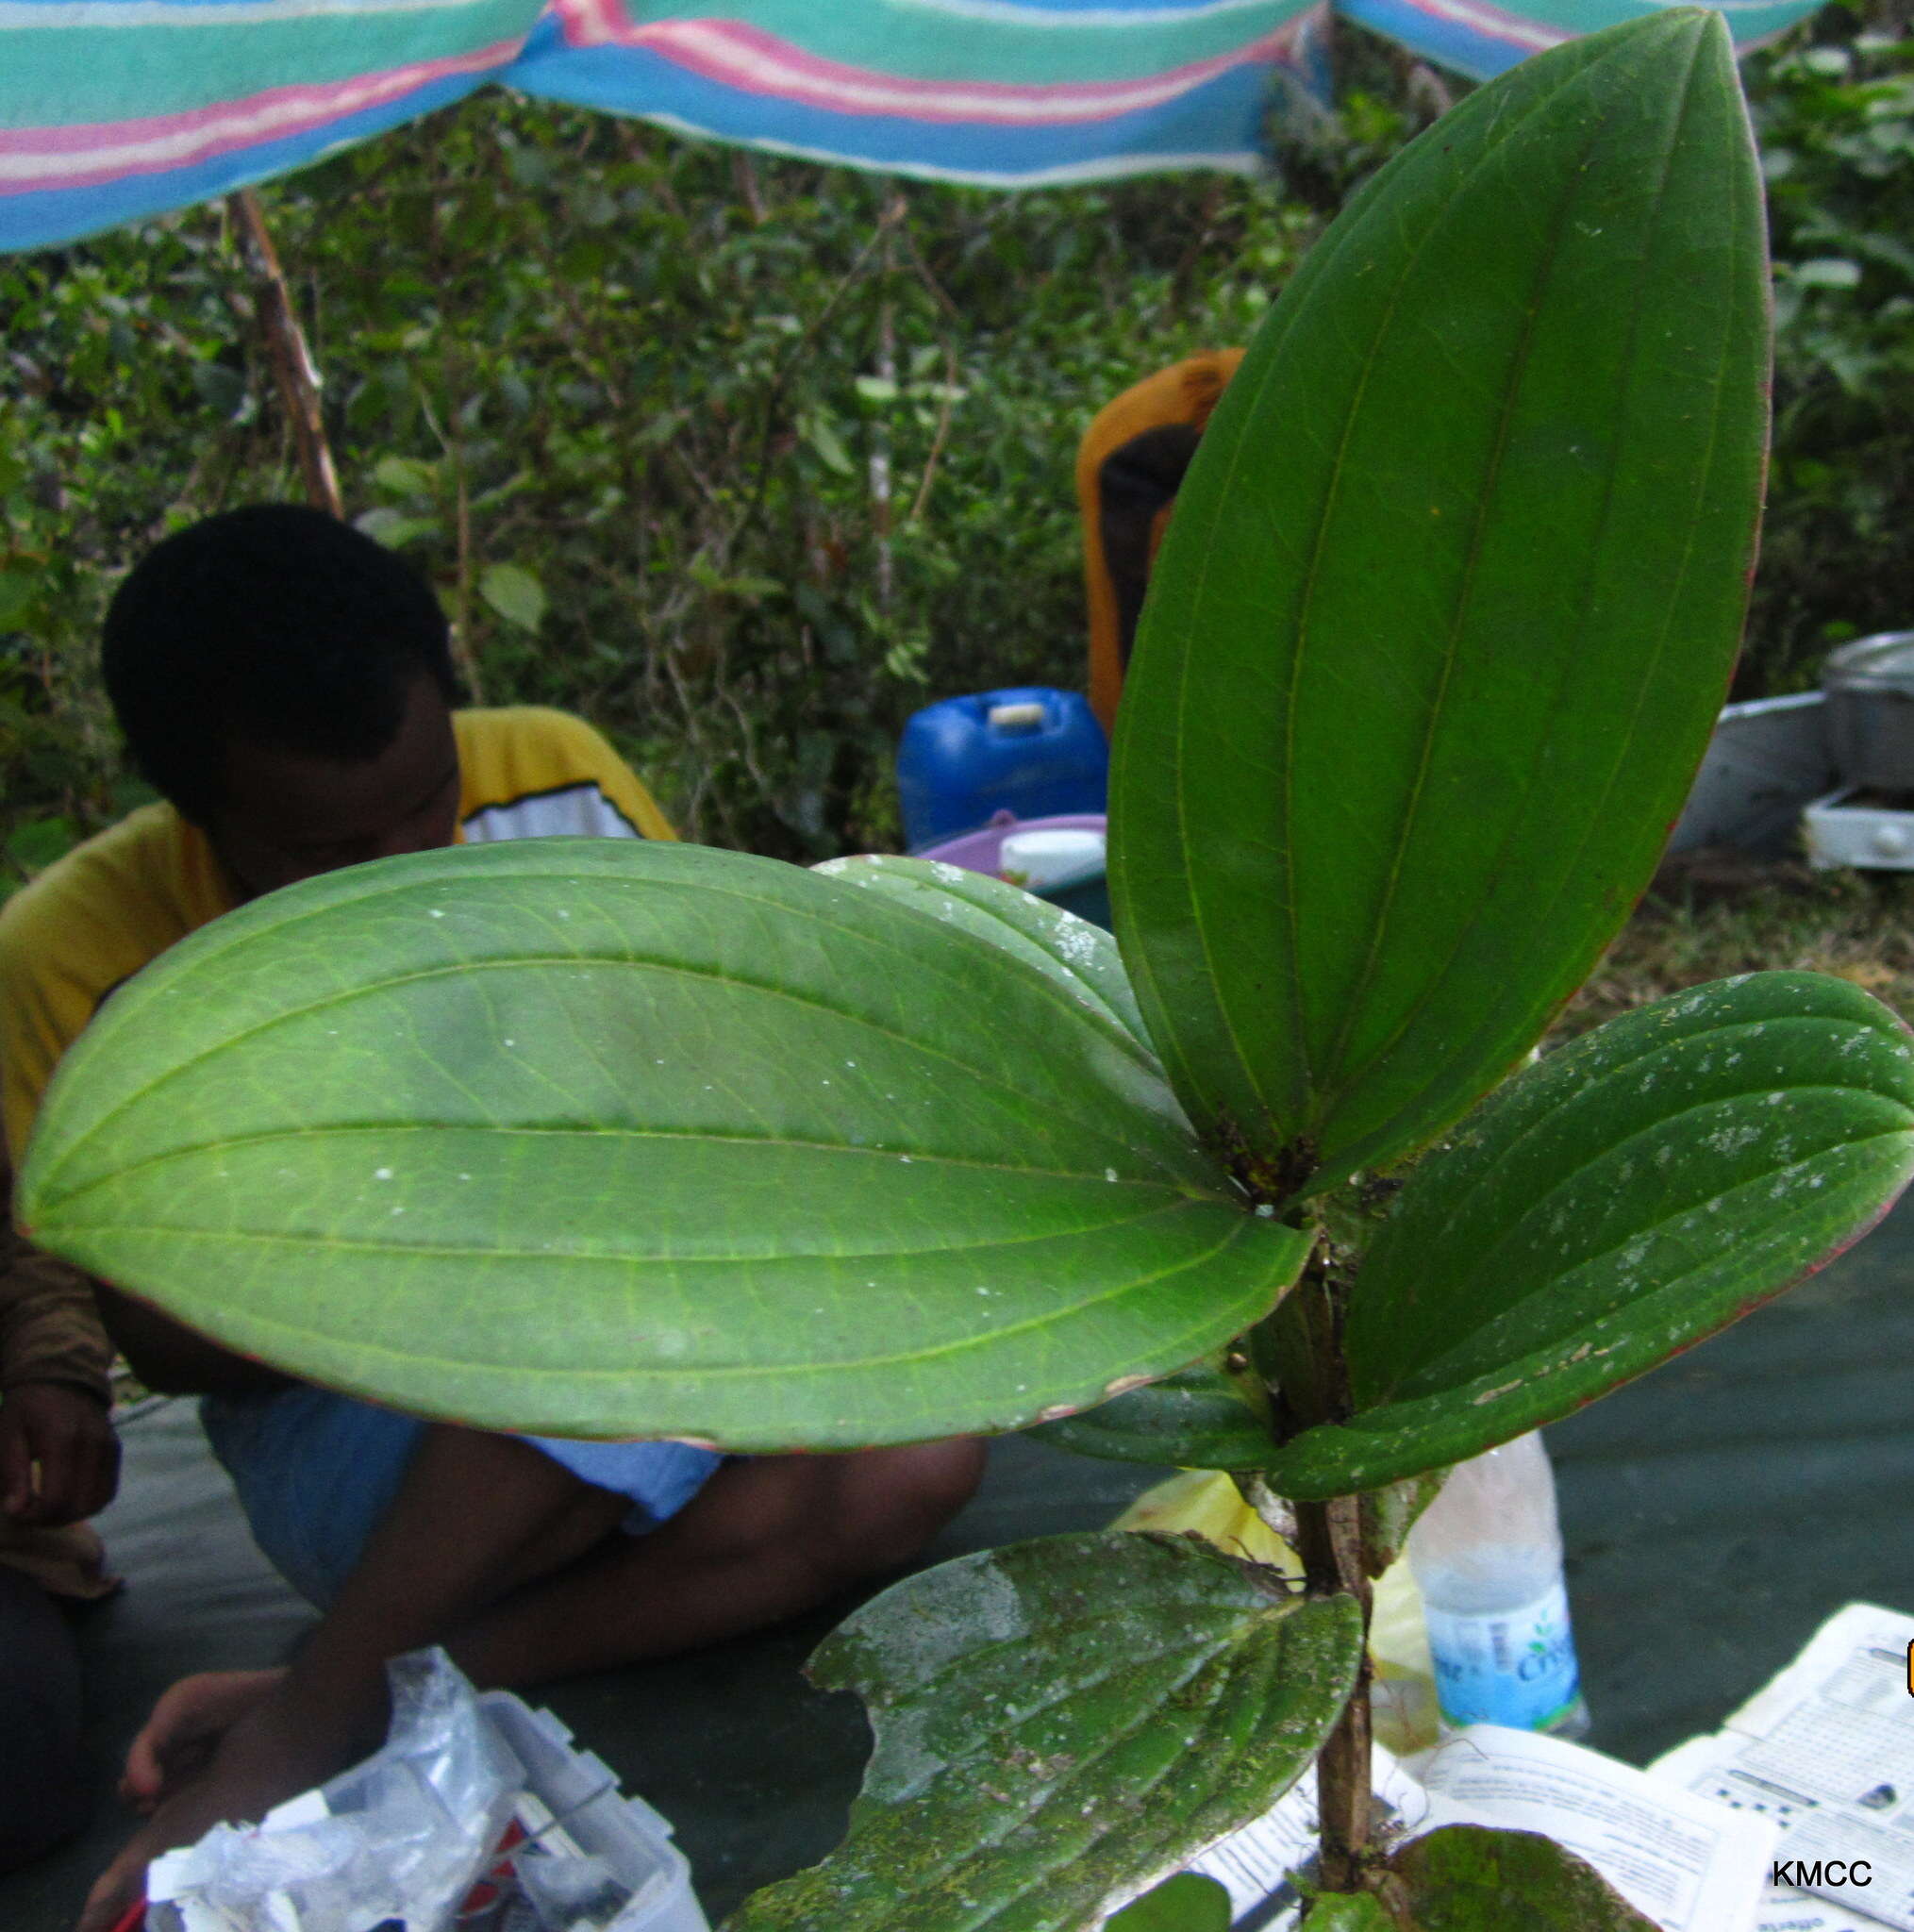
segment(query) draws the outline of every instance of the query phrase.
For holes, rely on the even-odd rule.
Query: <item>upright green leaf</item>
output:
[[[1309,1429],[1282,1449],[1269,1477],[1283,1494],[1310,1498],[1369,1489],[1465,1457],[1580,1407],[1723,1325],[1825,1261],[1872,1224],[1914,1174],[1914,1053],[1906,1028],[1881,1004],[1842,979],[1776,972],[1717,982],[1623,1016],[1557,1051],[1510,1083],[1445,1147],[1419,1165],[1366,1258],[1351,1300],[1345,1338],[1356,1411],[1348,1424]]]
[[[224,1341],[309,1378],[431,1416],[580,1436],[687,1436],[741,1448],[853,1445],[1017,1426],[1188,1362],[1259,1316],[1301,1266],[1307,1238],[1253,1213],[1194,1141],[1154,1059],[1093,986],[878,892],[737,854],[660,842],[550,840],[432,853],[329,874],[266,897],[192,936],[114,997],[60,1068],[22,1179],[22,1206],[40,1241]]]
[[[846,1841],[822,1864],[755,1895],[726,1924],[726,1932],[1059,1932],[1097,1924],[1107,1908],[1266,1810],[1309,1763],[1355,1685],[1363,1630],[1354,1599],[1288,1596],[1271,1573],[1222,1556],[1198,1541],[1104,1531],[1040,1540],[960,1559],[902,1582],[856,1613],[816,1654],[811,1674],[826,1687],[855,1689],[869,1707],[876,1743]]]
[[[1739,632],[1762,482],[1767,331],[1761,196],[1727,35],[1714,14],[1680,9],[1583,39],[1526,61],[1448,113],[1356,196],[1284,291],[1205,435],[1161,552],[1119,720],[1112,786],[1112,891],[1119,935],[1152,1037],[1199,1130],[1277,1191],[1331,1184],[1431,1137],[1514,1064],[1592,963],[1647,880],[1719,708]]]

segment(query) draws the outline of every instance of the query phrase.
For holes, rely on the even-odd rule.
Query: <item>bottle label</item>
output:
[[[1543,1594],[1523,1606],[1494,1612],[1457,1613],[1426,1607],[1425,1614],[1439,1699],[1444,1719],[1456,1726],[1479,1722],[1532,1730],[1542,1729],[1561,1716],[1578,1696],[1579,1683],[1565,1587],[1559,1580]]]

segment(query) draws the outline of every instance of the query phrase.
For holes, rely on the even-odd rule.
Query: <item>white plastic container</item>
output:
[[[1107,862],[1106,833],[1092,829],[1041,828],[1015,830],[1003,837],[998,866],[1004,879],[1032,892],[1056,891],[1104,873]]]
[[[673,1842],[670,1822],[641,1799],[622,1795],[616,1775],[596,1756],[572,1748],[572,1733],[548,1710],[531,1707],[510,1692],[493,1691],[480,1696],[480,1712],[524,1768],[526,1787],[544,1804],[582,1852],[605,1858],[617,1877],[633,1888],[633,1896],[605,1932],[708,1932],[707,1922],[691,1888],[689,1863]]]
[[[389,1892],[414,1896],[418,1912],[408,1923],[489,1932],[524,1917],[500,1891],[499,1874],[526,1858],[535,1849],[549,1879],[629,1894],[603,1932],[709,1932],[668,1822],[641,1800],[623,1796],[615,1775],[597,1757],[573,1749],[571,1734],[551,1713],[501,1691],[477,1697],[441,1652],[421,1652],[394,1663],[427,1678],[408,1728],[364,1762],[271,1811],[258,1831],[235,1833],[221,1827],[194,1846],[165,1854],[149,1868],[144,1932],[324,1932],[389,1916]],[[334,1828],[357,1818],[361,1829],[342,1836]]]
[[[1818,870],[1844,867],[1889,870],[1914,870],[1914,812],[1851,802],[1857,794],[1852,788],[1827,794],[1806,807],[1802,817],[1808,864]]]
[[[1444,1724],[1454,1727],[1480,1722],[1573,1737],[1586,1733],[1589,1720],[1581,1693],[1565,1584],[1553,1474],[1539,1434],[1530,1434],[1458,1466],[1409,1536],[1408,1556],[1423,1596],[1439,1701]]]

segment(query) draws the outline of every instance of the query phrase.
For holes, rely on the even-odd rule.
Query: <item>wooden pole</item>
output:
[[[321,399],[322,380],[299,324],[291,292],[257,195],[248,188],[227,196],[227,210],[248,268],[254,278],[257,317],[286,415],[291,427],[308,502],[336,517],[343,517],[342,500],[324,425]]]

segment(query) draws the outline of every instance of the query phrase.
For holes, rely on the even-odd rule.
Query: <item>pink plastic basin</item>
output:
[[[919,848],[910,856],[928,860],[937,860],[993,875],[1000,873],[1000,852],[1004,838],[1010,832],[1045,829],[1107,831],[1107,817],[1103,814],[1071,814],[1019,820],[1007,811],[998,813],[987,825],[970,833]]]

